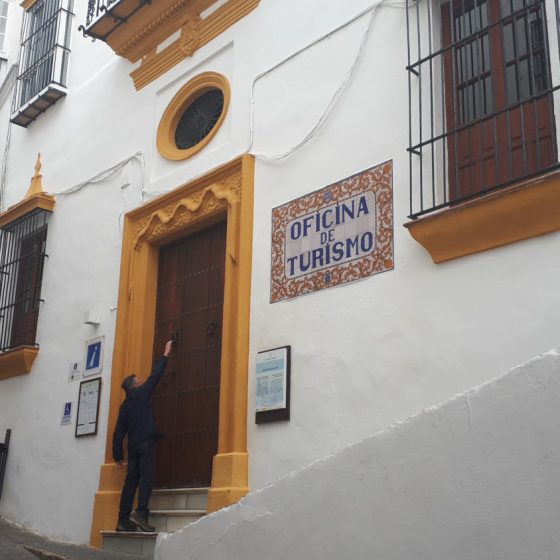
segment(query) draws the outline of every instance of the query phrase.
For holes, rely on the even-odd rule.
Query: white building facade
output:
[[[161,0],[149,4],[139,1],[0,0],[0,135],[2,174],[0,188],[0,434],[13,430],[0,504],[0,515],[57,539],[101,545],[100,531],[114,529],[122,477],[111,457],[111,439],[126,374],[147,375],[169,336],[177,337],[176,351],[155,397],[156,421],[166,436],[158,445],[158,487],[209,487],[208,512],[217,510],[291,472],[489,379],[558,345],[560,189],[558,184],[557,95],[559,62],[557,6],[554,0],[497,0],[446,2],[274,0]],[[267,374],[264,351],[290,347],[276,358],[277,376]],[[98,392],[99,404],[87,402],[83,382]]]

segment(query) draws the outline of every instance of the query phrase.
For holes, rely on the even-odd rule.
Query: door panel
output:
[[[155,408],[156,420],[165,437],[158,443],[156,475],[156,487],[207,486],[211,483],[212,461],[217,450],[221,347],[225,262],[226,224],[190,236],[160,250],[160,275],[158,281],[158,294],[155,351],[157,355],[172,332],[178,331],[178,345],[170,361],[167,373],[155,392]]]
[[[548,54],[542,3],[525,0],[515,0],[514,5],[508,0],[455,0],[442,5],[442,36],[445,83],[446,117],[448,159],[449,199],[453,201],[535,173],[556,163],[555,128],[551,94],[546,92],[550,85]]]

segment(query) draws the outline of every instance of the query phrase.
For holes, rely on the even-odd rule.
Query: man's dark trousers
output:
[[[149,513],[148,505],[152,489],[155,470],[155,440],[151,438],[128,447],[128,464],[127,473],[120,501],[119,522],[127,521],[131,512],[135,491],[138,486],[138,505],[137,510],[147,521]]]

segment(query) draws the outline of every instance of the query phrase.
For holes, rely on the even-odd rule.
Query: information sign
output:
[[[83,375],[84,377],[98,374],[102,372],[104,352],[104,336],[99,336],[86,341],[84,351],[84,366]]]
[[[272,246],[271,303],[361,279],[393,269],[393,215],[392,162],[386,162],[272,209]]]
[[[255,419],[257,423],[279,420],[289,420],[290,412],[290,356],[291,346],[286,346],[257,353],[256,367],[256,402],[255,407],[256,415]]]

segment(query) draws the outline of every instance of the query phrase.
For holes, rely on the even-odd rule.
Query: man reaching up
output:
[[[113,436],[113,457],[119,469],[123,469],[123,438],[128,435],[128,462],[127,473],[121,496],[117,531],[136,531],[137,526],[143,531],[154,532],[155,528],[148,522],[149,513],[148,504],[152,490],[155,467],[155,442],[158,433],[151,406],[151,396],[157,384],[163,375],[173,344],[171,340],[166,343],[163,355],[156,363],[152,372],[145,382],[135,375],[129,375],[123,380],[121,387],[126,392],[126,397],[120,408],[118,418]],[[136,511],[131,513],[134,495],[138,487],[138,506]]]

